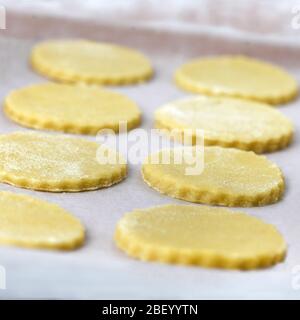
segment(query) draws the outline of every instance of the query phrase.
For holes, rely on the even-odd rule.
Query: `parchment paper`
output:
[[[142,181],[139,165],[131,165],[128,178],[114,187],[91,192],[58,194],[32,191],[1,184],[0,189],[27,194],[59,204],[81,219],[87,230],[87,241],[83,247],[73,252],[65,252],[30,250],[0,246],[0,265],[5,266],[7,278],[7,290],[0,290],[0,298],[121,298],[125,299],[138,298],[172,298],[176,299],[227,298],[299,298],[300,294],[297,267],[300,263],[300,182],[299,161],[300,150],[299,137],[299,101],[280,107],[281,111],[295,122],[296,130],[294,145],[285,150],[267,156],[282,168],[287,180],[287,190],[285,198],[277,204],[259,208],[248,208],[242,210],[273,224],[282,232],[289,246],[285,262],[268,269],[248,272],[213,270],[196,267],[176,266],[141,262],[129,258],[114,246],[112,239],[116,222],[125,213],[133,209],[169,203],[186,203],[162,195],[151,189]],[[10,90],[33,83],[46,80],[33,72],[28,64],[28,56],[32,47],[37,40],[57,37],[81,37],[124,44],[140,49],[152,59],[156,72],[155,77],[149,82],[137,86],[115,87],[111,89],[127,94],[138,103],[143,112],[143,121],[142,128],[150,129],[153,123],[153,111],[162,104],[187,95],[173,84],[172,77],[174,69],[191,57],[213,54],[240,53],[271,61],[288,69],[300,81],[300,48],[297,43],[282,45],[278,42],[267,42],[220,36],[199,30],[195,32],[172,32],[131,25],[123,26],[67,20],[8,13],[8,30],[2,30],[0,40],[0,96],[1,102]],[[0,111],[0,132],[5,133],[17,130],[27,130],[13,123]]]

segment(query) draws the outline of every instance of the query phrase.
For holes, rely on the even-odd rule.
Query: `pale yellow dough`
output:
[[[283,115],[278,111],[263,103],[256,102],[233,98],[201,96],[197,96],[171,102],[158,109],[155,113],[155,121],[156,127],[170,130],[176,130],[180,135],[175,134],[174,137],[190,139],[193,144],[197,144],[197,138],[201,142],[204,136],[205,145],[217,145],[225,147],[234,147],[245,150],[251,150],[258,153],[274,151],[285,147],[292,141],[294,130],[292,123]]]
[[[6,183],[20,187],[32,189],[56,192],[65,191],[74,192],[78,191],[91,190],[110,186],[123,180],[126,176],[126,164],[123,164],[124,160],[112,151],[108,154],[115,154],[116,164],[99,163],[98,160],[102,153],[97,152],[100,145],[95,142],[88,141],[84,139],[77,139],[63,135],[54,135],[26,132],[19,132],[0,136],[0,182]]]
[[[259,219],[243,213],[239,213],[220,208],[200,206],[166,205],[145,209],[139,209],[125,215],[117,224],[115,235],[115,241],[118,247],[124,251],[130,256],[143,260],[164,262],[169,263],[198,265],[206,267],[215,267],[231,269],[250,269],[270,266],[283,260],[286,253],[286,245],[284,239],[274,226],[265,223]]]
[[[0,194],[0,244],[11,245],[33,248],[58,249],[73,249],[81,245],[84,240],[84,228],[79,220],[57,205],[30,197],[30,196],[1,191]]]
[[[66,132],[86,134],[95,134],[102,129],[111,129],[118,133],[120,123],[126,123],[129,130],[139,125],[141,114],[136,104],[124,95],[103,89],[84,86],[76,86],[63,84],[47,83],[30,86],[16,90],[10,93],[5,100],[5,112],[11,119],[20,124],[30,128],[57,130]]]
[[[283,103],[292,100],[297,94],[298,89],[296,81],[286,72],[282,69],[266,62],[243,56],[220,56],[218,57],[212,57],[195,59],[181,66],[175,73],[175,82],[182,88],[191,92],[238,97],[276,104]]]
[[[63,82],[80,82],[119,85],[141,82],[151,77],[153,72],[149,60],[142,54],[135,50],[121,46],[108,43],[103,43],[84,40],[54,40],[41,43],[34,47],[31,57],[31,63],[34,69],[40,73],[50,78]]]
[[[155,158],[152,154],[144,163],[142,169],[143,178],[148,185],[161,193],[177,198],[192,202],[220,205],[245,207],[250,206],[261,206],[276,202],[280,200],[284,192],[285,187],[283,175],[280,169],[273,163],[263,156],[260,156],[252,152],[235,149],[218,147],[204,147],[204,162],[203,171],[197,171],[192,175],[185,169],[195,167],[195,163],[190,162],[194,158],[183,158],[182,163],[178,164],[178,157],[175,162],[174,154],[179,152],[182,148],[176,148],[171,150],[163,150],[156,154],[158,161],[152,162]],[[192,151],[200,157],[200,150],[195,151],[195,147],[182,147]],[[170,154],[170,163],[166,164],[167,155]]]

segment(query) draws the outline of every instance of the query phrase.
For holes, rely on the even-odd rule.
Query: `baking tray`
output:
[[[157,263],[146,263],[129,258],[115,247],[112,240],[116,222],[125,213],[133,209],[171,203],[187,203],[161,195],[147,186],[142,180],[139,165],[130,165],[128,178],[121,183],[110,188],[90,192],[76,193],[52,193],[31,191],[1,184],[0,189],[27,194],[59,204],[81,219],[87,230],[87,240],[84,246],[76,251],[64,252],[32,250],[9,247],[0,247],[0,264],[6,268],[6,290],[0,290],[0,298],[11,298],[130,299],[180,299],[283,298],[295,299],[300,297],[300,213],[300,184],[299,159],[300,152],[299,135],[299,100],[281,107],[279,110],[294,121],[296,128],[295,142],[288,149],[267,155],[281,167],[287,179],[287,191],[284,199],[277,204],[258,208],[247,208],[242,210],[273,224],[282,232],[288,244],[288,254],[284,262],[271,268],[254,271],[229,271],[196,267],[166,265]],[[149,129],[153,126],[153,113],[156,108],[168,101],[186,96],[186,93],[178,89],[172,81],[173,72],[180,64],[193,57],[214,54],[245,54],[279,64],[300,80],[300,47],[297,43],[283,44],[279,41],[270,42],[252,38],[247,39],[201,30],[196,32],[161,29],[147,26],[128,24],[123,25],[48,17],[43,17],[7,12],[7,30],[0,30],[0,98],[2,102],[8,92],[15,88],[45,80],[31,70],[28,64],[28,56],[33,45],[38,41],[51,38],[68,37],[85,38],[122,44],[139,49],[151,58],[155,69],[155,76],[151,81],[136,86],[114,87],[112,89],[126,94],[138,103],[143,113],[142,128]],[[18,130],[27,130],[13,123],[0,112],[0,126],[1,134]],[[87,135],[86,139],[95,139]]]

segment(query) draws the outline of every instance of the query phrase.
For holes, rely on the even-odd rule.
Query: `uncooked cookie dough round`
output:
[[[175,134],[174,137],[190,139],[193,144],[203,141],[203,136],[206,145],[217,145],[225,147],[234,147],[245,150],[251,150],[258,153],[274,151],[286,147],[292,140],[294,131],[292,123],[283,115],[278,111],[263,103],[233,98],[201,96],[196,96],[168,103],[157,110],[155,114],[155,123],[157,128],[162,128],[167,129],[171,132],[175,130],[180,132],[180,135]]]
[[[134,83],[140,82],[150,78],[153,72],[149,60],[142,54],[135,50],[117,45],[83,40],[56,40],[44,42],[39,44],[33,49],[31,57],[31,64],[36,71],[50,78],[63,82],[80,82],[104,84],[118,85]]]
[[[116,228],[115,239],[116,245],[130,256],[143,260],[181,264],[186,264],[233,269],[251,269],[270,266],[283,260],[286,252],[286,245],[284,239],[274,226],[265,223],[259,219],[243,213],[239,213],[220,208],[201,206],[167,205],[145,209],[139,209],[125,215],[118,223]]]
[[[24,188],[56,192],[66,191],[73,192],[88,190],[92,190],[104,187],[108,187],[123,180],[126,176],[126,165],[121,157],[111,150],[94,142],[88,141],[84,139],[78,139],[62,135],[55,135],[25,132],[18,132],[0,136],[0,182],[2,182]]]
[[[205,147],[202,153],[200,149],[193,147],[184,147],[167,150],[166,149],[149,156],[143,165],[142,170],[143,178],[148,185],[161,193],[177,198],[192,202],[220,205],[245,207],[266,205],[280,200],[284,192],[285,187],[284,180],[281,170],[264,156],[260,156],[252,152],[235,149],[218,147]]]
[[[20,124],[30,128],[57,130],[72,133],[91,134],[95,134],[102,129],[111,129],[118,133],[120,123],[126,123],[129,130],[139,125],[141,114],[137,106],[132,100],[121,94],[103,89],[84,86],[76,86],[63,84],[47,83],[30,86],[10,92],[5,101],[5,112],[11,119]]]
[[[252,99],[273,104],[283,103],[292,100],[297,94],[297,83],[289,74],[280,68],[271,64],[251,58],[242,56],[222,56],[218,57],[212,57],[196,59],[185,64],[178,69],[175,74],[176,83],[182,88],[189,91],[197,93],[204,93],[214,95],[222,95]]]
[[[30,197],[30,196],[1,191],[0,194],[0,244],[11,245],[34,248],[59,249],[73,249],[81,245],[84,240],[84,228],[79,220],[57,205]]]

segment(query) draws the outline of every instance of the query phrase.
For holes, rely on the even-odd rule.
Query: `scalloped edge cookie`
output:
[[[33,49],[30,58],[30,62],[33,69],[42,75],[54,80],[66,83],[75,83],[82,82],[90,84],[119,85],[125,85],[139,83],[149,80],[153,75],[153,70],[150,61],[143,54],[136,50],[114,44],[98,42],[86,40],[54,40],[52,41],[47,41],[37,44]],[[117,76],[108,74],[104,75],[92,76],[87,74],[75,72],[70,70],[64,70],[56,68],[54,64],[48,63],[47,59],[43,59],[42,51],[44,47],[49,45],[66,42],[64,43],[72,42],[81,42],[84,44],[89,43],[105,45],[118,50],[120,48],[139,55],[140,58],[144,60],[144,70],[139,72],[129,72],[126,76],[122,75]]]
[[[219,100],[224,103],[237,102],[241,102],[241,109],[244,107],[243,104],[249,105],[249,111],[253,104],[253,108],[263,108],[272,115],[282,119],[281,129],[285,125],[285,132],[278,136],[277,129],[277,125],[274,129],[274,137],[267,138],[254,138],[250,141],[242,138],[236,134],[234,137],[233,133],[227,134],[224,132],[221,134],[216,131],[212,134],[204,129],[204,140],[205,146],[219,146],[227,148],[236,148],[247,151],[253,151],[259,154],[267,152],[274,152],[286,148],[292,143],[294,136],[294,127],[291,121],[280,112],[263,103],[234,98],[204,96],[200,96],[198,97],[192,97],[183,99],[168,103],[155,111],[155,128],[160,129],[166,129],[170,132],[175,129],[178,133],[178,136],[169,135],[170,137],[180,141],[184,141],[184,130],[190,128],[182,122],[171,115],[164,114],[164,108],[172,107],[173,104],[187,102],[194,102],[198,99],[207,99],[207,103],[209,104],[211,99],[212,107],[215,100]],[[193,145],[196,145],[197,135],[194,133],[188,135],[191,139]],[[203,128],[200,127],[196,129],[202,130]],[[226,111],[226,107],[224,104],[224,111]],[[220,136],[216,138],[217,134]]]
[[[87,178],[83,178],[79,181],[75,179],[76,180],[62,180],[59,182],[55,182],[47,180],[30,178],[32,179],[22,177],[9,173],[5,172],[5,170],[0,170],[0,182],[19,187],[27,189],[31,189],[40,191],[57,192],[75,192],[88,191],[100,189],[109,187],[118,183],[125,179],[127,175],[127,165],[123,164],[125,160],[119,155],[122,160],[122,164],[119,164],[119,169],[112,174],[109,179],[101,177]],[[24,135],[35,135],[45,137],[45,136],[65,138],[64,139],[80,140],[95,147],[95,159],[96,157],[96,153],[99,146],[96,142],[89,141],[84,139],[71,137],[63,135],[50,135],[42,133],[28,132],[15,132],[13,133],[0,135],[0,142],[8,136]]]
[[[15,220],[20,224],[17,229],[20,228],[19,233],[16,237],[0,229],[0,244],[29,248],[44,249],[67,250],[72,250],[78,248],[83,244],[85,237],[85,230],[80,220],[59,206],[53,203],[35,198],[27,195],[14,193],[5,191],[0,191],[0,203],[3,202],[3,197],[7,200],[13,201],[16,206],[23,204],[21,203],[27,204],[31,208],[30,212],[24,211],[24,215],[18,214]],[[30,228],[35,229],[33,224],[37,223],[39,216],[35,217],[34,222],[31,221],[33,219],[32,214],[32,208],[37,207],[40,211],[40,216],[44,217],[45,213],[43,211],[52,211],[49,219],[54,217],[56,219],[50,221],[53,229],[54,221],[60,224],[63,222],[65,223],[72,222],[72,228],[76,230],[71,238],[58,241],[55,241],[55,228],[53,234],[50,239],[48,234],[43,240],[40,235],[38,240],[34,239],[34,236],[30,239],[27,234],[27,239],[22,238],[22,230],[26,224],[26,218],[31,215],[30,219]],[[5,212],[1,210],[0,218],[1,220],[3,215],[5,220]],[[8,217],[5,222],[1,224],[2,229],[10,218]],[[45,224],[46,221],[42,219],[39,223]],[[13,227],[17,224],[15,221]],[[40,231],[40,228],[36,229]]]
[[[64,118],[58,119],[48,118],[41,113],[33,112],[22,112],[22,108],[18,107],[16,108],[13,100],[15,96],[27,90],[27,95],[29,90],[35,89],[38,90],[43,86],[47,86],[69,87],[77,90],[76,86],[72,85],[52,83],[45,83],[41,84],[37,84],[15,90],[9,93],[4,102],[4,112],[9,119],[25,127],[37,129],[44,129],[69,133],[92,135],[96,135],[101,129],[110,129],[117,133],[119,132],[119,121],[104,123],[100,125],[90,125],[86,122],[82,122],[78,114],[74,114],[74,121],[66,122]],[[139,126],[141,122],[141,112],[135,103],[126,96],[122,94],[104,89],[97,89],[89,87],[81,87],[77,88],[81,90],[85,89],[87,94],[93,94],[94,89],[95,91],[101,90],[110,93],[115,98],[119,96],[121,100],[126,98],[126,103],[131,102],[130,108],[136,108],[136,115],[132,116],[133,117],[127,120],[126,121],[128,131]],[[124,112],[126,112],[126,105],[124,108]],[[83,113],[85,111],[83,106],[82,111]]]
[[[240,55],[226,55],[224,56],[214,56],[195,59],[185,63],[175,71],[174,79],[176,84],[181,88],[190,92],[199,93],[216,96],[225,96],[260,101],[275,105],[288,102],[294,99],[298,94],[298,87],[296,81],[283,69],[277,66],[264,61]],[[226,59],[232,61],[239,60],[248,63],[252,63],[266,67],[280,73],[290,82],[289,90],[284,91],[280,88],[276,91],[269,94],[262,95],[246,92],[233,87],[224,89],[216,84],[214,85],[199,85],[186,74],[184,70],[191,65],[208,61],[216,61],[216,63]]]
[[[234,269],[247,270],[269,267],[284,260],[286,253],[286,244],[282,236],[274,226],[266,223],[259,219],[241,212],[237,212],[222,208],[209,207],[205,206],[177,205],[163,205],[150,208],[142,209],[137,209],[125,214],[118,222],[115,231],[114,240],[117,247],[123,251],[129,256],[144,261],[154,261],[164,263],[200,266],[210,268]],[[268,231],[273,241],[281,242],[276,251],[273,252],[242,257],[237,253],[228,254],[222,253],[217,250],[197,249],[182,248],[174,247],[170,244],[166,245],[160,245],[156,243],[152,243],[148,238],[146,241],[135,234],[130,228],[130,224],[138,225],[137,216],[148,215],[155,210],[158,214],[160,209],[170,209],[174,212],[181,208],[186,209],[191,208],[191,212],[185,214],[185,220],[181,223],[185,223],[192,211],[196,211],[205,216],[209,216],[213,214],[224,215],[224,219],[227,219],[227,214],[234,215],[242,220],[246,218],[248,222],[255,223],[259,225],[261,229],[264,228],[264,232]],[[168,230],[165,230],[163,236],[168,237]],[[162,215],[167,214],[162,211]]]
[[[142,166],[141,172],[143,179],[148,186],[162,194],[175,198],[191,202],[214,205],[233,207],[247,207],[264,206],[278,202],[283,197],[285,190],[285,181],[284,176],[279,167],[262,155],[258,155],[251,151],[246,151],[235,149],[216,147],[205,147],[205,149],[209,148],[214,149],[223,149],[227,151],[242,152],[248,153],[264,159],[275,169],[276,169],[278,182],[276,186],[266,192],[251,196],[247,195],[236,195],[229,192],[218,192],[204,185],[197,188],[189,185],[188,183],[180,181],[175,175],[165,174],[163,177],[161,172],[157,172],[152,169],[152,165],[147,163],[148,157]]]

